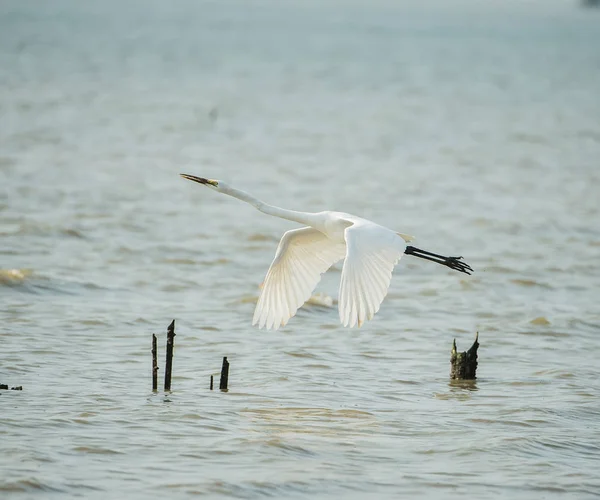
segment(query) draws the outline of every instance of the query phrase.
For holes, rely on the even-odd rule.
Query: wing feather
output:
[[[406,247],[404,240],[391,230],[367,221],[360,221],[345,229],[346,255],[341,277],[339,297],[339,312],[340,320],[344,326],[362,326],[365,320],[370,320],[377,312],[388,291],[394,267],[403,254]]]
[[[346,243],[336,243],[320,232],[310,227],[305,227],[286,232],[281,239],[274,259],[266,275],[253,318],[253,325],[258,324],[259,328],[276,329],[285,325],[310,296],[320,280],[322,274],[332,265],[343,258],[346,252]]]

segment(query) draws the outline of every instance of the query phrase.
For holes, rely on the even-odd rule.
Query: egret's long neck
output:
[[[266,204],[262,201],[243,191],[227,186],[221,184],[218,191],[241,200],[248,203],[256,208],[260,211],[266,214],[312,226],[318,225],[320,219],[318,218],[317,214],[304,212],[293,211]]]

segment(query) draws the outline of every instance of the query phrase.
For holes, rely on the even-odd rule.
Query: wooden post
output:
[[[477,351],[479,346],[478,339],[478,332],[474,343],[468,351],[460,353],[457,352],[456,342],[454,338],[451,354],[451,370],[450,375],[451,379],[470,380],[476,379],[476,370],[478,365],[477,360]]]
[[[157,349],[157,338],[155,334],[152,334],[152,390],[156,392],[157,391],[158,377]]]
[[[164,385],[164,391],[170,391],[171,389],[172,362],[173,354],[174,340],[175,334],[174,330],[175,320],[173,320],[169,326],[167,333],[166,356],[166,363]]]
[[[220,390],[225,392],[228,391],[228,382],[229,366],[229,362],[227,361],[227,357],[224,357],[222,367],[220,381]]]
[[[213,390],[213,375],[211,375],[210,378],[210,390]]]

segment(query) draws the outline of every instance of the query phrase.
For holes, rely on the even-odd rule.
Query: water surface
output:
[[[146,498],[150,497],[341,498],[592,498],[600,491],[599,312],[600,70],[598,15],[571,2],[505,2],[496,6],[467,1],[417,2],[4,2],[0,8],[0,381],[24,391],[0,391],[0,497],[5,498]],[[471,278],[411,257],[401,260],[380,313],[358,331],[341,328],[336,309],[309,304],[280,332],[259,331],[250,325],[258,290],[282,233],[295,226],[179,178],[179,171],[225,180],[273,204],[301,210],[332,209],[355,213],[416,237],[415,246],[465,258],[477,271]],[[161,376],[166,325],[177,319],[173,393],[150,391],[150,334],[159,333]],[[481,342],[478,381],[453,385],[448,381],[451,340],[467,350],[478,330]],[[208,391],[209,375],[218,373],[223,355],[231,361],[230,392]],[[317,290],[336,300],[340,267],[327,274]]]

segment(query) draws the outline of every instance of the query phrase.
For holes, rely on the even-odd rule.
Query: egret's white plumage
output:
[[[261,327],[274,328],[285,325],[296,312],[311,296],[323,273],[345,256],[345,244],[331,241],[325,234],[311,227],[289,230],[283,236],[280,242],[274,259],[267,273],[255,311],[252,324],[257,324]]]
[[[359,328],[366,319],[371,320],[380,307],[383,300],[386,295],[391,281],[392,271],[406,249],[406,245],[403,239],[396,233],[386,228],[364,219],[352,217],[352,225],[345,229],[346,253],[341,278],[338,303],[340,318],[343,325],[353,327],[358,324]]]
[[[233,188],[222,182],[184,174],[180,174],[185,178],[202,184],[251,204],[264,213],[304,224],[308,226],[287,231],[281,239],[274,259],[264,280],[253,318],[253,324],[275,330],[284,325],[311,296],[323,273],[341,259],[345,259],[341,276],[338,304],[340,321],[345,326],[360,326],[375,315],[387,293],[394,267],[407,249],[406,243],[412,237],[391,230],[365,219],[344,213],[327,211],[317,213],[297,212],[268,205],[245,192]],[[458,262],[458,258],[441,256],[410,247],[412,255],[431,260],[463,272],[472,271],[468,265]]]

